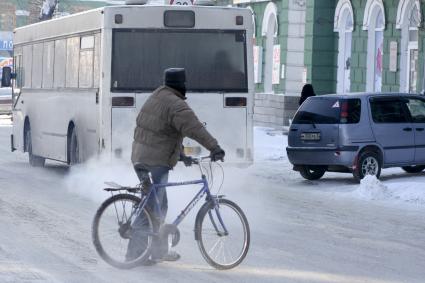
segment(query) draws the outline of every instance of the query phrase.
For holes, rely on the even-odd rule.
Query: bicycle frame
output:
[[[202,184],[202,187],[195,196],[186,206],[184,209],[176,218],[171,224],[178,226],[193,208],[206,193],[207,197],[207,200],[211,199],[214,203],[214,207],[219,221],[222,227],[223,227],[224,233],[220,232],[212,218],[211,212],[209,215],[212,221],[214,227],[218,234],[228,235],[227,229],[225,226],[219,211],[217,198],[212,196],[208,186],[208,183],[205,175],[202,175],[202,179],[198,180],[180,182],[176,182],[156,184],[152,184],[149,192],[143,200],[138,206],[137,211],[142,211],[146,205],[152,193],[155,201],[155,208],[154,208],[160,217],[161,220],[165,218],[162,212],[159,208],[159,202],[156,190],[163,187],[175,187],[189,185]]]

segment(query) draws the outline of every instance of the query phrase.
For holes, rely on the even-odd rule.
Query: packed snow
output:
[[[350,174],[328,173],[319,181],[306,181],[288,163],[285,149],[287,138],[282,132],[267,128],[255,127],[255,163],[247,168],[235,168],[223,164],[224,168],[214,167],[214,189],[240,205],[247,215],[251,228],[251,247],[246,259],[239,267],[225,272],[214,270],[201,257],[193,235],[194,218],[199,203],[180,227],[182,239],[176,249],[182,256],[180,261],[173,263],[161,263],[155,266],[135,268],[131,270],[118,270],[103,262],[96,253],[91,242],[91,221],[101,202],[109,196],[102,191],[103,181],[113,181],[126,185],[136,184],[137,180],[129,161],[99,157],[72,168],[59,163],[48,162],[45,168],[33,168],[28,165],[26,153],[10,152],[10,121],[0,116],[0,282],[23,282],[27,283],[56,282],[272,282],[352,283],[369,282],[375,283],[425,282],[425,186],[425,174],[408,174],[397,168],[383,170],[380,180],[369,176],[358,185]],[[175,216],[197,191],[199,187],[169,189],[169,220]],[[174,181],[199,178],[198,168],[179,165],[171,173],[170,179]]]

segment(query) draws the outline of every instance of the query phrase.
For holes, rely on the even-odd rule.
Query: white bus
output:
[[[12,150],[28,151],[31,165],[42,166],[47,159],[73,164],[103,152],[129,157],[136,117],[142,105],[153,90],[162,84],[164,69],[171,67],[182,67],[186,69],[187,79],[187,101],[210,132],[215,136],[226,151],[227,160],[238,162],[251,162],[253,157],[253,137],[252,126],[254,85],[253,80],[252,34],[253,30],[251,11],[247,9],[224,7],[131,5],[101,7],[100,8],[19,28],[14,32],[14,71],[16,75],[13,85],[19,92],[14,96]],[[206,154],[196,142],[186,139],[184,144],[189,154]]]

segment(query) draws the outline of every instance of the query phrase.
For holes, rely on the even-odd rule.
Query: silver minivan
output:
[[[420,173],[425,167],[425,97],[410,94],[380,93],[361,93],[345,95],[325,95],[308,98],[300,107],[295,115],[289,130],[287,153],[289,161],[294,165],[294,170],[299,171],[302,176],[309,180],[319,179],[327,172],[351,172],[356,180],[360,180],[366,175],[374,175],[379,178],[382,168],[395,167],[400,167],[409,173]]]

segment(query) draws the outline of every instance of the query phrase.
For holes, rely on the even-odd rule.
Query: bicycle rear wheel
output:
[[[139,225],[136,234],[131,224],[135,221],[136,211],[141,199],[135,195],[127,194],[118,194],[107,199],[100,207],[96,213],[92,226],[92,239],[96,250],[103,260],[115,267],[123,269],[127,269],[132,268],[141,264],[149,257],[152,244],[153,234],[153,226],[150,214],[144,209],[138,219],[142,216],[144,220],[143,231]],[[135,251],[134,245],[131,246],[132,250],[127,251],[129,248],[129,243],[131,238],[136,235],[144,238],[143,245],[139,245]],[[131,251],[131,257],[129,256]]]
[[[243,261],[247,254],[250,243],[250,231],[247,219],[240,207],[233,202],[226,199],[218,199],[218,208],[214,207],[214,203],[211,201],[204,204],[198,213],[195,226],[195,236],[201,253],[205,260],[212,266],[217,269],[230,269],[235,267]],[[225,227],[228,233],[225,233]]]

